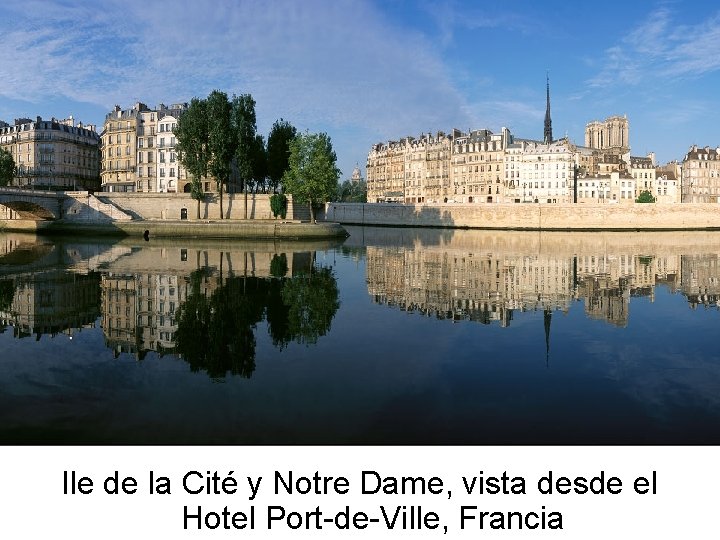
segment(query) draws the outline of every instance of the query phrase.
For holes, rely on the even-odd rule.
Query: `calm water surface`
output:
[[[539,233],[352,228],[345,243],[118,242],[39,238],[23,235],[0,235],[0,443],[381,443],[575,444],[720,443],[720,312],[720,233]]]

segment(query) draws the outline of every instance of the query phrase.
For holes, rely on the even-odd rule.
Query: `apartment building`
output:
[[[630,156],[629,163],[629,174],[635,179],[636,187],[635,197],[639,196],[642,192],[646,191],[650,192],[653,196],[657,196],[656,168],[655,157],[653,152],[644,157]]]
[[[101,181],[103,191],[114,192],[182,192],[187,191],[188,182],[186,173],[177,160],[174,131],[177,125],[177,120],[187,107],[186,103],[172,105],[168,107],[163,104],[152,110],[143,103],[138,102],[131,108],[123,111],[118,105],[106,116],[102,136],[102,166]]]
[[[0,146],[12,154],[16,167],[16,173],[13,179],[13,185],[20,187],[57,190],[98,189],[99,185],[100,157],[99,150],[100,138],[94,125],[85,125],[81,122],[76,123],[72,116],[62,120],[55,119],[44,120],[39,115],[34,121],[27,118],[15,119],[13,125],[0,121]]]
[[[480,202],[504,202],[506,184],[504,170],[504,157],[505,151],[512,136],[507,128],[502,128],[501,133],[493,134],[489,129],[475,130],[466,133],[462,133],[456,130],[453,135],[452,174],[453,200],[457,202],[475,203]]]
[[[434,135],[430,134],[423,134],[419,139],[409,138],[405,139],[405,203],[446,202],[450,190],[450,157],[452,150],[452,137],[439,132]]]
[[[400,141],[391,141],[374,145],[371,149],[367,159],[366,172],[368,196],[368,202],[391,202],[400,203],[405,202],[405,155],[409,140],[404,139]]]
[[[636,198],[636,192],[637,180],[625,172],[614,171],[608,174],[600,174],[588,175],[578,178],[577,183],[577,202],[598,204],[609,203],[634,203]]]
[[[689,150],[682,163],[681,182],[682,202],[703,203],[720,203],[720,148],[711,148],[707,146],[703,148],[693,145]]]
[[[566,138],[548,143],[542,143],[537,141],[519,140],[509,145],[505,157],[508,202],[556,204],[573,202],[573,182],[576,160],[574,147]]]

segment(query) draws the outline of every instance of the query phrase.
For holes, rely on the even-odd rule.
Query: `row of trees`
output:
[[[223,194],[234,170],[244,194],[244,218],[247,219],[247,194],[251,191],[283,192],[292,194],[297,202],[309,203],[313,222],[315,205],[334,198],[340,172],[336,165],[336,156],[329,137],[325,134],[298,133],[294,126],[282,119],[275,122],[266,142],[263,136],[257,133],[255,102],[250,94],[234,95],[231,100],[226,93],[215,89],[206,99],[193,98],[187,111],[179,118],[175,133],[179,160],[191,176],[191,195],[198,203],[197,207],[198,219],[200,214],[200,202],[204,197],[201,179],[211,177],[215,179],[220,202],[220,218],[224,219]]]

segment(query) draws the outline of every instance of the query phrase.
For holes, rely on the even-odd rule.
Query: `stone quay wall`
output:
[[[179,220],[184,218],[190,221],[197,219],[197,201],[191,198],[190,194],[140,193],[98,192],[94,195],[103,203],[112,204],[135,219],[150,220]],[[247,219],[274,219],[271,211],[269,194],[247,194]],[[244,219],[244,194],[234,194],[223,193],[223,208],[227,219]],[[213,220],[220,219],[220,199],[218,193],[207,193],[204,201],[200,202],[200,220]],[[287,220],[309,220],[309,208],[303,204],[294,204],[292,196],[288,196]]]
[[[344,239],[349,235],[342,226],[336,223],[307,223],[260,220],[224,220],[202,222],[185,220],[180,221],[142,220],[106,222],[85,222],[69,220],[32,220],[14,219],[12,220],[0,220],[0,233],[10,231],[25,232],[39,234],[69,234],[89,237],[94,236],[121,236],[157,238],[208,239],[272,239],[293,240],[298,239],[311,240]]]
[[[324,214],[324,220],[344,224],[418,227],[530,230],[653,230],[720,229],[720,204],[636,204],[632,205],[592,204],[543,205],[539,204],[463,204],[413,205],[389,204],[327,203]]]

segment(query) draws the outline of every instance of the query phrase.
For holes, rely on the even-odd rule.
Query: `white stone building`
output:
[[[12,182],[14,186],[57,190],[96,189],[99,185],[100,159],[99,149],[100,139],[94,125],[85,125],[81,122],[76,123],[74,118],[44,120],[38,116],[34,121],[26,118],[16,119],[12,125],[0,121],[0,146],[11,153],[16,166],[16,172]]]
[[[704,147],[703,149],[694,144],[685,156],[682,165],[682,176],[681,180],[682,202],[703,203],[720,203],[720,147],[716,148]]]
[[[565,138],[548,144],[535,141],[521,140],[508,145],[508,149],[505,155],[505,179],[507,183],[507,201],[519,203],[525,202],[546,204],[573,203],[573,182],[576,160],[574,148]]]

